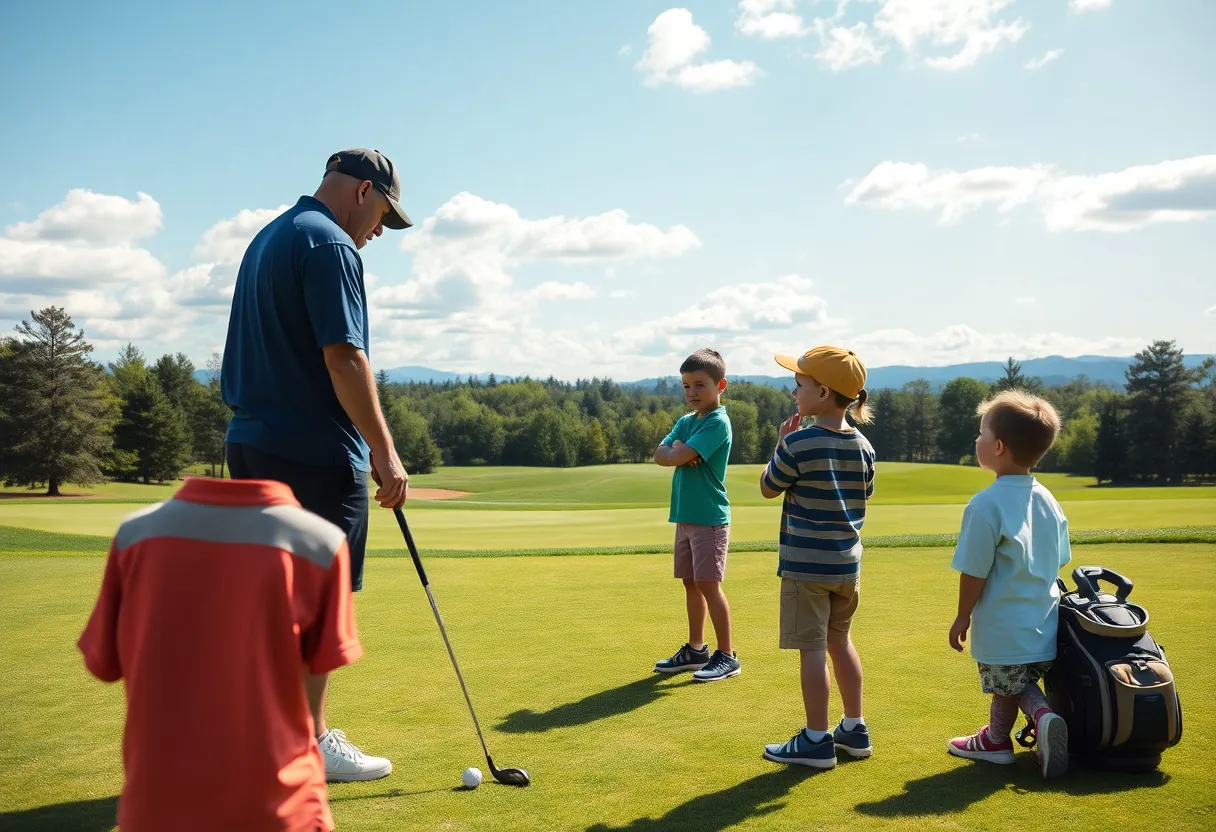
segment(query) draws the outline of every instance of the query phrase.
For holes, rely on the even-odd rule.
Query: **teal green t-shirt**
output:
[[[725,407],[720,406],[699,419],[695,412],[687,414],[678,420],[662,444],[671,445],[678,440],[698,451],[702,461],[699,465],[675,467],[673,476],[669,522],[711,526],[730,524],[730,507],[725,485],[725,476],[732,443],[732,428]]]

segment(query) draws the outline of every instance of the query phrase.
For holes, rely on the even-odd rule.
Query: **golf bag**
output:
[[[1068,728],[1070,756],[1099,767],[1131,771],[1150,771],[1158,766],[1163,751],[1179,743],[1182,732],[1182,713],[1174,676],[1163,650],[1146,630],[1150,615],[1144,608],[1127,600],[1134,586],[1129,579],[1102,567],[1082,566],[1071,573],[1077,589],[1070,593],[1064,581],[1057,579],[1060,590],[1057,658],[1045,679],[1046,696],[1051,708],[1065,719]],[[1117,588],[1114,596],[1100,592],[1097,582],[1105,581]]]

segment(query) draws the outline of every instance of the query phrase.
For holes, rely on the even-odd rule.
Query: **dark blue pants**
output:
[[[251,445],[239,443],[226,443],[226,455],[231,477],[235,479],[263,479],[283,482],[291,488],[303,508],[335,524],[346,533],[350,555],[352,591],[359,591],[362,587],[368,528],[369,497],[365,474],[351,466],[318,466],[301,463],[268,453]]]

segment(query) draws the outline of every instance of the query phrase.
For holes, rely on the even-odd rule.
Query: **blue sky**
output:
[[[777,372],[770,355],[832,341],[854,347],[869,364],[936,364],[1052,354],[1129,354],[1153,338],[1175,338],[1187,352],[1216,352],[1216,110],[1211,106],[1216,5],[1204,0],[713,0],[685,3],[512,2],[364,2],[355,13],[320,2],[24,4],[9,11],[0,39],[6,110],[0,148],[8,162],[0,197],[0,330],[50,302],[66,306],[106,360],[128,339],[152,354],[182,350],[200,364],[223,344],[231,286],[244,247],[265,221],[315,187],[327,155],[346,146],[377,146],[402,169],[405,205],[418,227],[386,234],[363,250],[372,308],[373,365],[421,364],[447,370],[630,378],[673,372],[684,354],[706,344],[722,350],[731,372]]]

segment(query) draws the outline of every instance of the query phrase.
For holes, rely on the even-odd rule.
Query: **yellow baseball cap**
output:
[[[865,367],[853,351],[831,346],[819,346],[808,351],[798,357],[780,354],[773,356],[779,365],[793,372],[809,376],[831,389],[851,399],[856,399],[864,388],[867,375]]]

